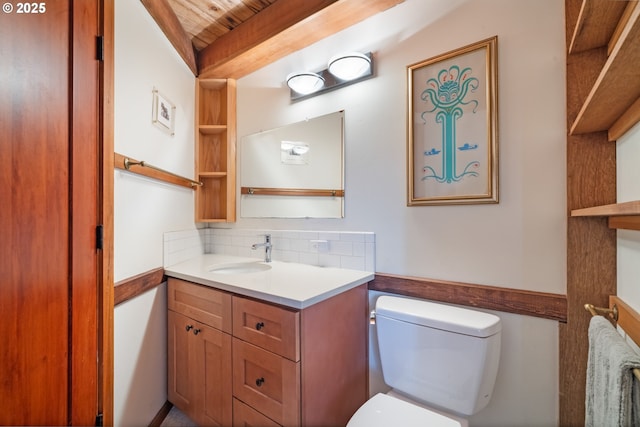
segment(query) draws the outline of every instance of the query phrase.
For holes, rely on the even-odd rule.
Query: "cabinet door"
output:
[[[196,406],[194,394],[195,394],[195,385],[192,380],[197,377],[194,370],[196,370],[195,357],[191,343],[193,335],[190,331],[193,329],[195,322],[183,315],[172,311],[168,311],[168,400],[190,417],[195,417]]]
[[[197,323],[194,332],[199,331],[198,335],[193,335],[194,351],[196,362],[196,366],[201,367],[202,371],[197,373],[198,377],[194,379],[202,393],[197,394],[199,413],[202,417],[194,419],[201,425],[212,426],[229,426],[232,422],[232,403],[231,336],[216,329]]]
[[[232,421],[232,386],[231,359],[231,336],[217,329],[212,328],[174,311],[168,310],[168,400],[200,425],[215,426],[230,426]]]

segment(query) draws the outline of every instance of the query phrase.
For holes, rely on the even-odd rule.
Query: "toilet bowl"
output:
[[[381,364],[385,383],[393,389],[389,392],[376,394],[357,410],[348,423],[348,427],[402,426],[457,427],[468,427],[466,416],[474,414],[486,407],[492,394],[498,367],[501,342],[501,319],[492,314],[415,299],[382,295],[376,302],[375,316]]]
[[[394,426],[403,427],[468,427],[467,420],[426,407],[420,404],[398,396],[392,391],[386,394],[379,393],[372,397],[363,405],[356,412],[352,417],[346,427],[390,427]]]

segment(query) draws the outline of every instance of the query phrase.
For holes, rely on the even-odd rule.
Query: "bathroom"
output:
[[[336,111],[345,110],[345,196],[344,219],[263,219],[238,217],[236,223],[214,225],[247,241],[265,230],[295,230],[332,234],[361,232],[375,233],[375,272],[558,294],[566,294],[566,149],[564,4],[555,0],[533,2],[524,0],[434,1],[407,0],[401,4],[237,80],[237,136],[243,136]],[[496,35],[498,39],[500,202],[496,204],[406,207],[406,66]],[[115,150],[186,176],[193,175],[194,77],[139,1],[115,0]],[[472,426],[557,426],[559,406],[559,328],[555,320],[491,310],[501,318],[503,326],[501,360],[493,396],[489,406],[470,420]],[[166,285],[162,285],[115,307],[114,425],[147,425],[166,402]],[[115,283],[166,265],[165,232],[211,236],[205,224],[195,224],[193,191],[115,171]],[[376,77],[348,87],[292,104],[283,80],[288,73],[301,68],[322,69],[328,57],[344,49],[375,52]],[[176,105],[175,135],[169,135],[150,124],[152,93],[156,88]],[[370,345],[370,394],[384,389],[372,334]],[[640,253],[634,242],[626,260]],[[372,304],[379,293],[369,292]],[[631,277],[634,272],[630,266],[624,273]]]

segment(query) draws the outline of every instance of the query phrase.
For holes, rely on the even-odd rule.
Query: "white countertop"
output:
[[[267,264],[258,259],[216,254],[206,254],[165,268],[165,275],[185,280],[227,291],[299,309],[305,308],[319,302],[373,280],[374,272],[327,267],[321,267],[304,264],[276,261],[268,263],[271,268],[267,270],[247,273],[217,273],[211,269],[227,264],[250,263]]]

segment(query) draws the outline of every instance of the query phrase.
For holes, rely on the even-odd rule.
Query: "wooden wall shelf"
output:
[[[578,20],[575,26],[569,51],[570,54],[573,54],[608,45],[629,2],[627,1],[597,1],[588,0],[583,1]]]
[[[571,217],[609,217],[609,228],[619,229],[640,230],[640,201],[631,201],[627,202],[605,205],[573,210],[571,212]]]
[[[603,131],[608,131],[612,128],[616,129],[615,134],[610,134],[608,139],[612,142],[629,129],[640,120],[640,106],[633,106],[640,97],[640,81],[637,77],[637,66],[640,62],[640,5],[636,1],[628,3],[618,26],[613,35],[615,40],[611,52],[592,89],[579,112],[571,128],[571,135]],[[574,45],[581,45],[582,34],[588,34],[593,32],[584,31],[580,34],[580,27],[588,27],[586,20],[576,25],[576,33],[581,35],[574,38]],[[605,7],[612,2],[595,2],[602,3]],[[584,4],[592,1],[585,0]]]
[[[629,202],[619,203],[572,210],[571,215],[572,217],[587,216],[612,216],[635,215],[640,215],[640,201],[631,201]]]

